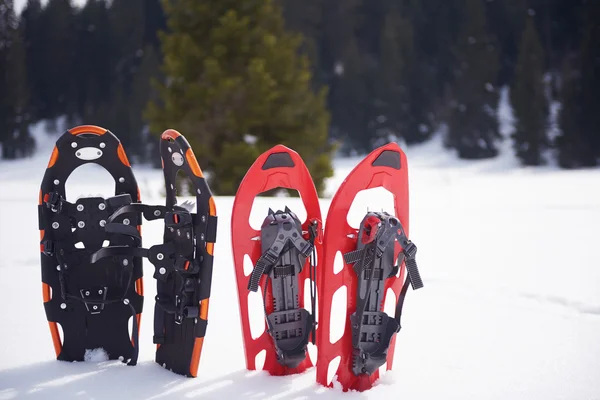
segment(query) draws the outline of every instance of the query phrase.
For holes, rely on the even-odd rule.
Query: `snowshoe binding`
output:
[[[212,276],[214,244],[216,240],[217,220],[214,200],[193,152],[187,140],[175,130],[167,130],[161,135],[160,148],[166,187],[166,206],[138,204],[127,205],[118,209],[108,220],[107,230],[137,239],[137,234],[119,221],[124,217],[141,213],[148,221],[162,219],[165,225],[164,242],[146,249],[129,246],[113,246],[102,249],[94,254],[93,261],[98,262],[106,258],[133,257],[146,257],[155,267],[154,277],[157,281],[157,295],[155,299],[153,342],[157,345],[155,362],[178,374],[196,378],[207,325],[208,310]],[[180,170],[190,179],[196,199],[196,213],[192,212],[193,204],[186,202],[178,206],[176,194],[176,177]]]
[[[308,342],[315,343],[316,270],[318,260],[322,250],[321,231],[321,214],[316,190],[307,168],[297,152],[279,144],[262,154],[249,169],[237,191],[232,212],[232,245],[247,367],[250,371],[256,369],[256,356],[265,349],[264,369],[272,375],[286,375],[303,372],[312,365],[307,349]],[[304,222],[300,221],[296,214],[287,207],[277,211],[269,210],[260,230],[253,229],[248,222],[255,196],[277,188],[297,189],[308,215]],[[249,309],[249,294],[261,290],[265,320],[265,330],[257,337],[253,337],[250,330]],[[311,312],[305,308],[304,299],[305,282],[310,279],[311,301]],[[244,256],[249,256],[253,266],[252,272],[245,272]]]
[[[410,282],[414,290],[423,287],[415,259],[417,247],[407,237],[398,219],[384,212],[379,213],[369,212],[362,221],[358,236],[358,249],[343,255],[346,264],[352,264],[358,279],[356,311],[349,316],[352,329],[352,337],[353,353],[352,372],[356,375],[364,374],[371,375],[387,361],[387,354],[392,337],[401,330],[400,321],[403,303]],[[385,280],[396,276],[403,261],[405,261],[408,273],[408,279],[406,279],[397,302],[396,315],[392,318],[382,311]],[[403,249],[394,265],[394,247],[396,240]]]
[[[271,209],[261,228],[261,248],[262,254],[255,266],[248,284],[248,290],[256,292],[262,275],[266,275],[265,287],[271,282],[272,304],[273,310],[269,314],[265,305],[265,315],[269,333],[273,339],[278,361],[282,366],[292,369],[297,368],[306,357],[307,345],[311,336],[314,344],[316,322],[313,316],[315,311],[315,281],[314,244],[317,234],[317,225],[313,224],[309,226],[310,231],[308,240],[304,239],[300,219],[286,206],[284,211],[273,212]],[[312,309],[310,314],[306,309],[299,307],[299,284],[298,277],[310,257],[310,269]]]
[[[129,217],[129,228],[137,233],[131,237],[116,235],[104,229],[111,214],[121,207],[139,201],[139,190],[123,147],[117,138],[108,130],[95,126],[78,126],[67,131],[57,140],[41,185],[39,204],[39,220],[44,307],[49,324],[57,359],[67,361],[84,361],[87,352],[102,348],[110,360],[121,358],[131,366],[137,363],[139,327],[143,305],[142,261],[126,255],[105,259],[92,266],[89,257],[102,248],[106,241],[111,245],[138,248],[141,240],[139,215],[133,214]],[[101,197],[82,197],[72,202],[73,193],[66,194],[65,187],[66,181],[75,169],[87,163],[95,163],[105,168],[115,180],[115,196],[106,199]],[[128,326],[129,319],[133,320],[133,331],[130,338]],[[62,327],[63,337],[59,334],[58,324]],[[121,218],[114,222],[123,223]]]

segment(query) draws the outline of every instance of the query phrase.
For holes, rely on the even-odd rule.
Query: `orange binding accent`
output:
[[[88,133],[99,135],[104,135],[107,131],[107,130],[101,127],[93,125],[82,125],[69,129],[69,132],[73,135],[78,135]]]

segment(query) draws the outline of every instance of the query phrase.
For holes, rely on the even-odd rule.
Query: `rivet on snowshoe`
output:
[[[64,309],[63,310],[67,308],[65,307],[67,307],[65,303],[61,303],[60,307],[62,308],[60,309]]]
[[[106,221],[105,220],[101,220],[100,222],[99,220],[99,224],[102,228],[103,227],[106,225]]]
[[[80,212],[84,210],[84,208],[83,204],[78,204],[77,207],[77,211],[81,211]]]
[[[103,142],[101,142],[99,146],[101,147],[99,148],[105,148],[106,144]]]
[[[79,221],[77,225],[80,228],[84,228],[85,226],[85,222],[83,221]]]
[[[104,203],[100,203],[98,206],[99,209],[101,210],[105,210],[106,206]]]
[[[164,255],[162,253],[158,253],[156,257],[157,257],[158,260],[162,260],[164,259]]]
[[[128,260],[126,259],[125,258],[122,262],[123,265],[126,266],[129,264]]]
[[[52,228],[54,229],[58,229],[60,225],[59,224],[58,222],[53,222],[52,224]]]
[[[124,304],[127,305],[129,304],[129,299],[125,298],[123,301]]]
[[[57,179],[56,179],[53,181],[54,185],[59,185],[60,181]]]
[[[123,220],[123,224],[125,225],[129,225],[130,224],[130,220],[126,218]]]
[[[159,272],[162,276],[163,275],[166,273],[166,269],[163,267],[162,266],[159,270]]]
[[[154,216],[158,216],[156,217],[160,216],[161,212],[160,210],[155,210],[154,212]]]
[[[119,180],[120,183],[124,183],[125,179],[122,177],[120,177]]]
[[[72,142],[71,145],[72,148],[76,148],[78,146],[76,142]]]

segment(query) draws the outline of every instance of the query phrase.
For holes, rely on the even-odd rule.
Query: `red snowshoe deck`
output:
[[[308,232],[311,224],[316,221],[320,230],[321,213],[317,193],[309,171],[298,153],[282,145],[278,145],[259,156],[247,173],[238,189],[233,206],[231,226],[232,246],[240,310],[244,346],[247,370],[256,370],[256,357],[262,350],[266,351],[263,369],[274,375],[287,375],[302,372],[313,365],[306,350],[303,360],[294,368],[279,363],[274,340],[267,329],[266,317],[263,332],[258,338],[252,339],[249,317],[249,282],[251,274],[244,274],[244,256],[248,255],[255,267],[262,254],[261,243],[261,231],[251,228],[249,220],[254,198],[260,194],[276,188],[294,189],[298,191],[307,213],[307,220],[302,222],[302,232]],[[260,293],[264,296],[265,314],[270,315],[274,312],[273,298],[273,285],[268,284],[267,275],[261,275],[260,280]],[[304,308],[304,281],[310,278],[309,258],[305,259],[303,270],[298,275],[297,304],[300,309]],[[314,243],[317,259],[321,259],[322,247],[319,238]],[[269,212],[269,216],[275,217],[282,214]]]
[[[408,236],[409,219],[408,170],[406,157],[397,144],[391,143],[373,151],[354,168],[338,189],[332,201],[326,218],[324,238],[325,247],[323,261],[318,272],[319,292],[319,326],[317,337],[318,348],[317,381],[324,386],[333,386],[332,382],[328,382],[328,368],[331,361],[338,356],[342,357],[333,379],[341,383],[344,391],[349,389],[362,391],[370,388],[379,376],[379,372],[357,375],[353,374],[353,354],[352,331],[350,316],[357,308],[356,298],[358,278],[351,264],[345,264],[340,273],[334,274],[334,262],[337,251],[345,254],[356,250],[359,230],[351,227],[346,220],[352,203],[358,192],[369,188],[383,187],[394,195],[394,211]],[[330,343],[331,314],[338,315],[345,312],[345,325],[343,337],[334,343]],[[399,275],[385,280],[385,293],[391,287],[397,299],[400,294],[406,273],[403,262]],[[343,285],[347,290],[347,303],[345,309],[331,310],[333,295]],[[396,335],[391,340],[387,357],[387,370],[392,368]],[[401,249],[397,242],[394,246],[394,263]]]

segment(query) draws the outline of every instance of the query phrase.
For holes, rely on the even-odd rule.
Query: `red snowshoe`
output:
[[[319,310],[317,381],[324,386],[332,386],[332,382],[328,382],[328,367],[334,358],[342,356],[335,375],[345,391],[349,389],[362,391],[370,388],[379,376],[379,367],[385,364],[388,370],[392,368],[396,334],[400,329],[400,319],[404,298],[410,281],[414,290],[423,286],[415,262],[416,246],[408,240],[409,215],[408,200],[408,169],[406,157],[398,145],[391,143],[373,151],[353,170],[338,189],[331,203],[327,217],[324,238],[324,257],[318,272]],[[382,186],[394,195],[394,216],[384,212],[368,212],[357,231],[347,223],[347,214],[358,191]],[[333,313],[343,313],[345,320],[344,334],[337,342],[331,343],[329,336]],[[342,286],[346,287],[348,295],[345,310],[331,310],[334,293]],[[388,287],[392,289],[397,300],[395,317],[382,312]],[[339,250],[344,256],[344,267],[338,274],[334,274],[334,258]],[[409,276],[405,280],[406,270]]]
[[[250,168],[237,191],[232,212],[232,244],[247,369],[256,370],[256,357],[262,350],[266,351],[263,369],[274,375],[286,375],[301,372],[312,366],[307,350],[309,339],[314,343],[316,322],[314,318],[315,306],[316,260],[321,258],[320,222],[321,214],[316,189],[306,166],[298,154],[285,146],[278,145],[261,155]],[[254,198],[260,194],[276,188],[297,189],[307,212],[307,219],[302,223],[290,208],[276,211],[269,210],[259,231],[250,226],[249,219]],[[253,338],[251,334],[248,305],[249,292],[260,289],[263,297],[265,319],[264,330],[259,337]],[[304,298],[304,281],[310,278],[312,303],[311,312],[305,309]],[[249,275],[244,272],[244,255],[250,256],[254,268]]]

